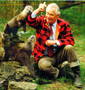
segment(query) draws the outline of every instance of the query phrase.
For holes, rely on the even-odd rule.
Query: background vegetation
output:
[[[77,53],[78,57],[81,61],[81,78],[84,84],[85,84],[85,24],[84,26],[85,22],[85,4],[81,4],[79,5],[73,6],[69,8],[63,9],[61,9],[61,18],[63,18],[68,21],[70,22],[73,34],[74,34],[75,42],[75,50]],[[5,25],[8,21],[9,20],[20,12],[21,12],[21,11],[24,7],[26,3],[33,5],[34,9],[37,8],[39,3],[43,1],[41,0],[35,1],[37,0],[31,1],[31,0],[26,2],[25,4],[23,1],[15,0],[16,1],[10,0],[6,0],[8,1],[0,1],[0,31],[4,32],[2,31],[4,31],[4,27]],[[26,40],[26,37],[27,39],[30,35],[35,34],[35,30],[28,26],[27,27],[27,32],[23,33],[21,28],[20,30],[19,28],[19,32],[18,33],[22,39]],[[53,1],[47,1],[46,0],[47,4],[53,2],[54,2],[58,3],[60,7],[69,6],[67,5],[72,5],[73,3],[77,3],[80,1],[73,1],[75,2],[71,1],[73,2],[69,1],[65,1],[65,0],[61,2],[62,1],[53,0],[55,1],[51,0]],[[38,87],[40,88],[44,87],[42,86]],[[75,90],[73,89],[68,89],[69,90]],[[66,89],[64,89],[64,90],[68,90]],[[43,14],[45,13],[40,13]],[[44,89],[39,89],[42,90]],[[81,0],[80,2],[82,2]],[[48,87],[47,85],[46,87]]]

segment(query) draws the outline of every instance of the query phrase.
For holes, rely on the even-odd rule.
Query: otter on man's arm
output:
[[[32,14],[33,8],[33,7],[29,5],[27,5],[21,13],[14,17],[9,21],[8,22],[5,27],[4,32],[4,33],[8,34],[12,34],[10,33],[15,34],[16,34],[19,28],[21,27],[26,28],[25,25],[26,27],[26,18],[31,12]],[[25,28],[24,31],[26,31]]]

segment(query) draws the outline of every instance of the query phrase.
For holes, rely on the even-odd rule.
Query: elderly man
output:
[[[75,78],[74,83],[76,87],[81,87],[80,76],[80,65],[73,48],[74,43],[74,39],[72,33],[71,34],[71,29],[68,22],[64,21],[63,19],[59,18],[60,14],[60,10],[57,4],[56,3],[52,3],[50,4],[46,7],[46,3],[44,2],[45,3],[41,3],[37,9],[33,11],[33,13],[27,17],[27,24],[32,27],[36,29],[36,41],[33,53],[32,53],[34,56],[35,60],[37,63],[40,70],[47,72],[51,75],[53,75],[54,78],[57,78],[59,74],[59,72],[58,65],[62,65],[61,66],[67,61],[72,70],[73,74],[74,72]],[[40,16],[36,16],[41,12],[44,12],[45,11],[45,7],[46,9],[46,15],[44,16],[45,15]]]

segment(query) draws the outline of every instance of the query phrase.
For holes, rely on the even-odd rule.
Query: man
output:
[[[60,10],[57,4],[55,3],[50,4],[46,7],[46,3],[44,2],[45,3],[41,3],[37,9],[33,11],[33,13],[27,17],[27,24],[28,24],[32,27],[36,29],[36,41],[33,53],[34,57],[37,62],[39,69],[43,71],[47,72],[52,75],[53,75],[54,78],[57,78],[59,74],[59,72],[58,65],[62,65],[61,66],[67,61],[69,65],[72,70],[72,71],[75,76],[75,78],[74,83],[76,87],[81,87],[80,76],[80,65],[73,48],[74,43],[74,39],[72,33],[71,34],[71,29],[68,22],[64,21],[63,19],[59,18],[60,14]],[[45,7],[46,9],[46,15],[44,16],[37,16],[40,12],[44,12],[45,11]]]

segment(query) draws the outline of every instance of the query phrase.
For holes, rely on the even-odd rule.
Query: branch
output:
[[[74,3],[63,7],[60,7],[60,9],[65,9],[75,6],[83,4],[85,4],[85,2],[76,2],[78,3]]]

